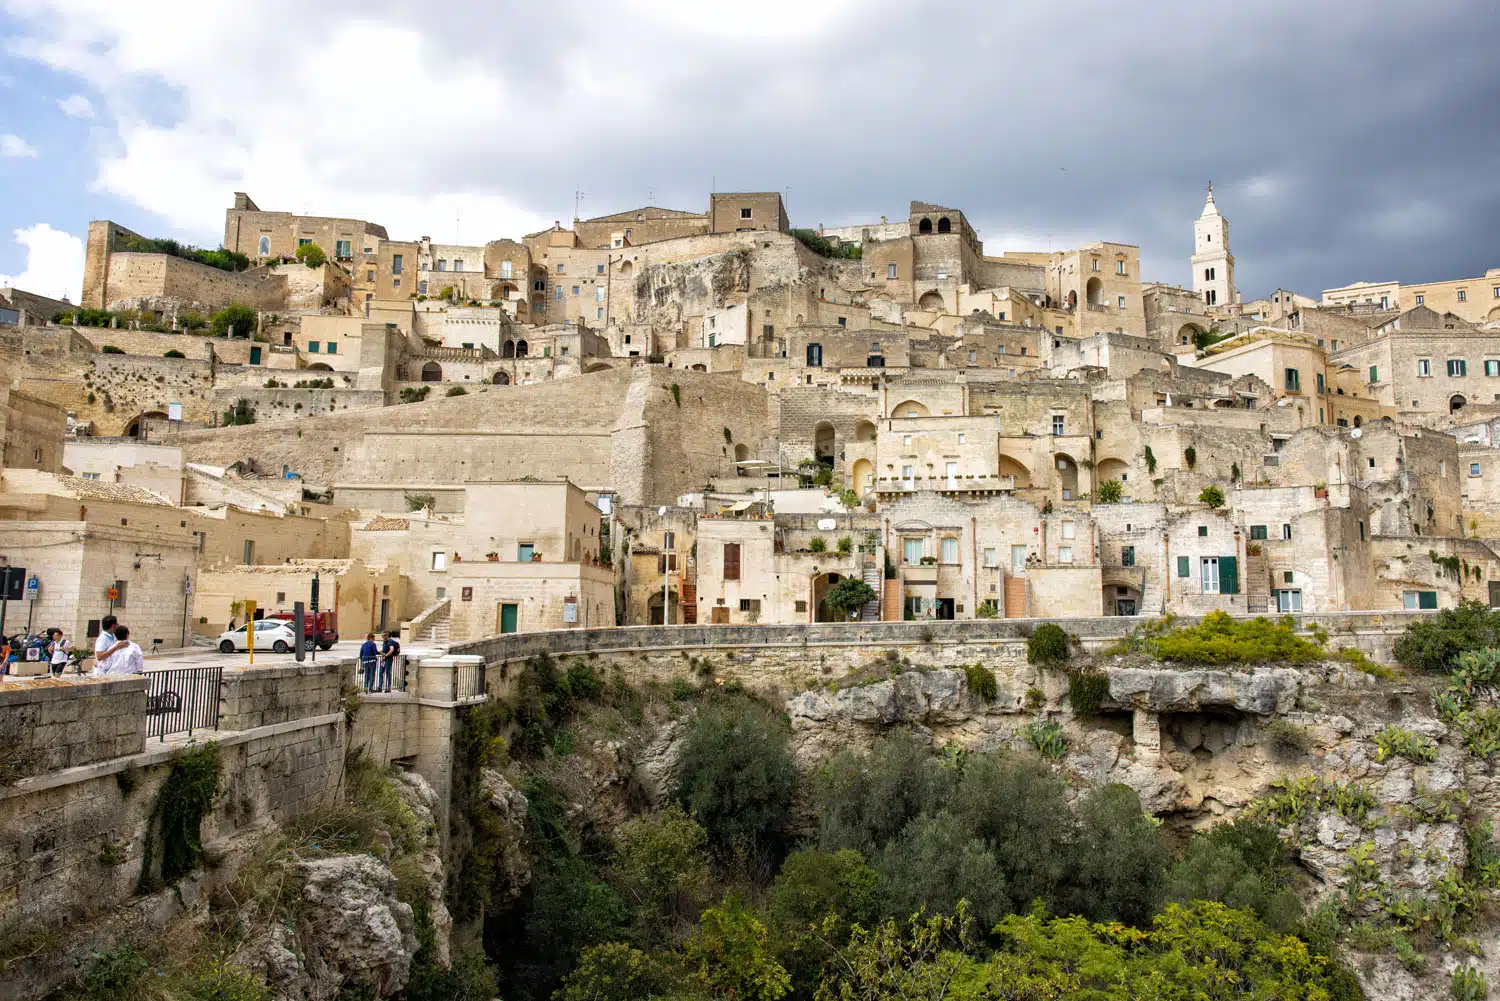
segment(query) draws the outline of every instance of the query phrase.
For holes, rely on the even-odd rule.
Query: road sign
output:
[[[35,601],[39,596],[41,582],[38,576],[32,575],[27,578],[25,582],[25,590],[24,599],[28,601]]]
[[[185,577],[184,584],[184,593],[190,596],[193,592],[193,583],[191,577]]]
[[[119,599],[119,589],[114,586],[109,586],[106,591],[106,596],[109,601],[114,601]]]

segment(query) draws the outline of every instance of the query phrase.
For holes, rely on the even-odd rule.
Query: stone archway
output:
[[[1031,488],[1032,484],[1032,478],[1029,468],[1022,462],[1008,455],[1000,454],[998,458],[998,475],[1002,477],[1014,477],[1014,484],[1017,489]]]
[[[937,233],[942,234],[946,234],[951,233],[951,220],[947,217],[941,217],[937,224]]]
[[[1450,413],[1456,413],[1463,409],[1467,404],[1466,398],[1461,394],[1455,394],[1450,398],[1449,403]]]
[[[510,385],[510,376],[505,371],[496,371],[493,375],[491,379],[492,384],[497,385]]]
[[[831,467],[835,464],[836,456],[836,433],[832,424],[826,421],[817,423],[814,429],[814,456],[819,463]]]
[[[873,422],[866,420],[861,420],[855,423],[854,432],[854,440],[857,442],[875,442],[877,431],[876,426]]]
[[[1054,454],[1054,464],[1059,487],[1061,491],[1062,499],[1067,500],[1075,499],[1078,494],[1078,464],[1069,454],[1059,452]]]
[[[925,405],[915,400],[908,399],[891,408],[890,417],[895,418],[925,417],[930,416],[930,412]]]
[[[941,294],[935,291],[929,291],[921,296],[918,301],[918,308],[925,311],[937,312],[941,312],[945,306]]]
[[[442,381],[442,370],[440,365],[436,362],[428,362],[422,367],[421,374],[421,382],[438,382]]]
[[[873,487],[875,479],[875,467],[869,459],[860,458],[854,463],[851,475],[852,487],[857,497],[863,498]]]
[[[852,620],[845,617],[836,616],[826,605],[827,592],[845,576],[838,572],[826,572],[812,576],[809,583],[811,598],[809,606],[812,613],[811,622],[843,622]]]
[[[508,339],[502,343],[501,357],[508,359],[515,357],[515,343],[513,339]]]
[[[1118,458],[1106,458],[1098,462],[1096,479],[1098,483],[1113,481],[1127,482],[1129,467],[1125,461]]]
[[[933,224],[930,218],[924,218],[919,221],[918,229],[919,235],[930,235],[933,231]]]
[[[1097,277],[1090,277],[1087,282],[1086,287],[1086,300],[1089,306],[1100,306],[1104,305],[1103,298],[1103,284],[1101,279]]]
[[[518,340],[515,347],[515,358],[520,359],[529,357],[529,348],[528,343],[524,340]]]

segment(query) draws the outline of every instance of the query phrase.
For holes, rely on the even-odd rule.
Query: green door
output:
[[[1236,557],[1226,556],[1219,557],[1220,588],[1220,594],[1239,594],[1239,583]]]
[[[500,608],[500,630],[502,634],[517,632],[517,622],[518,604],[502,604]]]

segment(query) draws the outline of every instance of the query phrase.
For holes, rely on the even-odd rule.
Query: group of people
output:
[[[74,657],[73,647],[61,628],[52,627],[43,635],[0,637],[0,673],[12,673],[12,663],[24,661],[47,663],[52,676],[62,676],[70,664],[74,665],[76,673],[83,674],[83,657]],[[130,639],[130,630],[111,614],[101,620],[101,631],[94,644],[94,675],[144,673],[144,657],[140,646]]]
[[[374,633],[368,633],[365,641],[361,646],[359,655],[365,692],[391,692],[393,667],[396,658],[400,652],[400,644],[391,631],[387,630],[382,634],[383,642],[377,647]]]

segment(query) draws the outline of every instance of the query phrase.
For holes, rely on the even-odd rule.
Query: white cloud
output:
[[[0,157],[13,158],[36,158],[38,154],[35,148],[22,138],[13,134],[0,134]]]
[[[83,240],[79,237],[54,228],[46,223],[38,223],[29,227],[15,230],[13,234],[16,242],[28,249],[25,269],[21,274],[13,276],[0,274],[0,286],[13,287],[37,294],[57,298],[65,297],[76,304],[80,298],[85,253]]]
[[[95,116],[95,110],[92,103],[86,96],[79,94],[74,94],[57,101],[59,109],[68,117],[73,118],[90,119]]]

